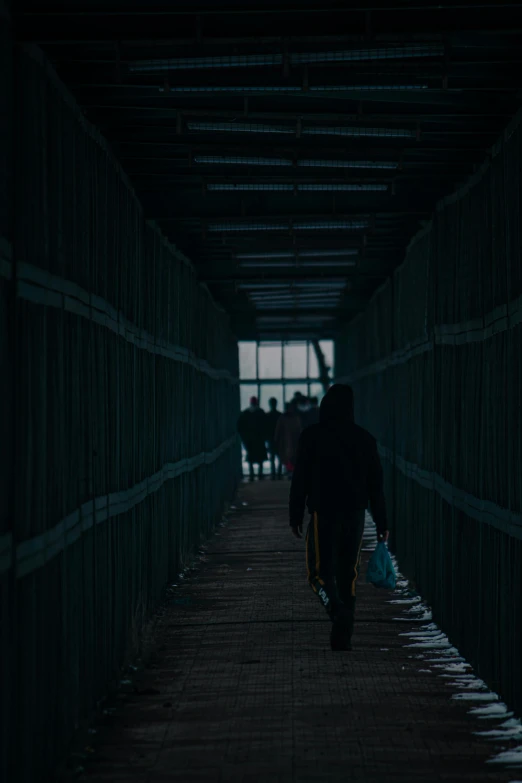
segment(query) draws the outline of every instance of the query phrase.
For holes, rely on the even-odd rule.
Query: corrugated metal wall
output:
[[[350,324],[335,346],[337,375],[354,386],[358,420],[378,437],[385,470],[388,500],[393,510],[393,546],[405,571],[433,606],[437,620],[485,679],[521,712],[522,708],[522,421],[522,254],[521,235],[522,140],[521,117],[517,115],[495,148],[491,159],[462,191],[440,203],[431,224],[412,242],[403,265],[373,299],[366,311]]]
[[[2,638],[2,748],[11,748],[10,766],[2,770],[4,780],[34,781],[62,755],[75,727],[100,697],[121,661],[132,626],[157,603],[168,580],[176,575],[182,560],[219,519],[225,501],[233,496],[240,474],[240,452],[235,432],[239,401],[237,346],[226,317],[200,285],[189,262],[146,221],[131,187],[102,139],[86,121],[38,50],[22,49],[14,54],[14,192],[14,215],[2,222],[0,357],[4,392],[1,527],[2,625],[9,638]],[[9,410],[9,391],[14,378],[16,395]]]

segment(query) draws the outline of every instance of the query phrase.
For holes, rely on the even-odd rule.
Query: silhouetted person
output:
[[[276,450],[289,476],[291,476],[293,472],[295,464],[299,439],[302,429],[302,423],[298,412],[296,402],[293,400],[285,405],[285,412],[280,418],[277,424],[274,439]]]
[[[271,466],[271,476],[272,480],[281,479],[282,475],[282,463],[275,446],[275,433],[278,422],[282,414],[277,409],[277,399],[272,397],[269,401],[270,411],[266,414],[267,428],[267,436],[268,448]],[[277,458],[277,474],[276,471],[276,456]]]
[[[306,534],[306,555],[309,584],[320,599],[332,620],[331,643],[332,650],[350,650],[354,622],[355,594],[366,508],[370,507],[380,540],[388,539],[386,508],[383,489],[383,474],[375,439],[365,430],[354,423],[353,390],[347,385],[335,384],[328,390],[320,405],[320,422],[305,429],[300,438],[297,458],[290,493],[290,524],[294,535],[301,538],[305,502],[311,515]]]
[[[291,403],[294,403],[298,412],[307,405],[308,401],[306,396],[300,391],[295,391],[293,399],[292,397]]]
[[[311,426],[311,425],[319,423],[320,415],[319,406],[317,397],[311,397],[309,403],[310,401],[310,406],[308,410],[305,415],[304,422],[305,427]]]
[[[267,454],[265,442],[266,438],[266,414],[259,406],[257,397],[252,397],[248,408],[241,413],[238,420],[237,429],[247,453],[247,462],[249,463],[250,481],[254,481],[254,464],[259,464],[259,480],[263,479],[263,463],[267,458]]]

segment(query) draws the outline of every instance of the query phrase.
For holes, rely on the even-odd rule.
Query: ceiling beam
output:
[[[92,85],[99,75],[107,74],[107,86],[117,87],[113,82],[116,63],[119,67],[119,72],[125,79],[125,86],[137,89],[152,89],[164,86],[165,79],[170,80],[171,91],[174,95],[176,86],[204,86],[221,84],[247,88],[252,84],[269,84],[281,74],[271,66],[260,69],[226,68],[189,69],[137,71],[131,70],[136,62],[146,58],[122,56],[116,61],[114,56],[94,57],[77,49],[74,53],[51,57],[54,67],[67,67],[71,83],[79,87]],[[520,63],[520,50],[507,46],[503,51],[474,49],[472,58],[469,50],[463,49],[462,54],[453,56],[451,63],[447,66],[442,62],[424,62],[388,61],[340,62],[336,63],[322,62],[313,63],[308,69],[309,76],[321,76],[320,84],[344,83],[346,78],[349,85],[354,76],[359,84],[364,84],[363,77],[380,78],[391,80],[398,77],[407,78],[409,82],[418,84],[425,79],[433,81],[432,88],[442,88],[441,78],[446,73],[455,78],[478,78],[479,74],[486,77],[495,76],[507,70],[510,64]],[[293,65],[291,71],[293,82],[284,81],[288,84],[302,85],[302,65]],[[168,61],[171,57],[157,58]],[[252,54],[250,48],[245,54]]]
[[[375,254],[383,254],[388,253],[395,249],[396,245],[389,240],[376,234],[369,237],[365,246],[362,240],[363,236],[342,238],[338,237],[328,239],[324,238],[313,243],[308,241],[308,237],[279,237],[277,242],[270,238],[256,237],[255,242],[255,247],[252,247],[252,240],[242,243],[238,241],[231,241],[219,248],[205,245],[204,256],[201,260],[203,264],[208,258],[209,262],[219,261],[221,263],[236,261],[235,254],[242,254],[252,252],[270,252],[277,251],[286,252],[293,251],[297,253],[304,250],[308,252],[319,251],[337,250],[345,248],[352,251],[359,250],[360,255],[365,258],[373,258]],[[224,257],[221,253],[228,253],[228,258]],[[233,240],[239,240],[240,237],[233,236]]]
[[[145,38],[141,36],[130,39],[121,38],[109,40],[105,37],[79,38],[59,37],[55,34],[63,32],[66,36],[67,29],[54,29],[55,35],[44,39],[41,30],[38,42],[47,47],[55,46],[72,48],[77,52],[80,46],[97,46],[112,53],[117,42],[122,48],[138,47],[147,49],[163,47],[173,49],[186,47],[192,56],[196,50],[237,47],[244,45],[249,48],[263,46],[281,46],[281,36],[265,35],[249,36],[245,35],[210,37],[201,36],[171,37]],[[512,47],[518,50],[519,44],[515,39],[520,33],[520,27],[492,27],[470,30],[460,29],[435,30],[429,34],[429,40],[449,42],[452,47],[497,48]],[[317,44],[326,46],[348,44],[360,44],[370,36],[363,37],[358,33],[345,33],[341,34],[293,35],[287,40],[290,45],[309,44]],[[405,43],[409,41],[416,42],[425,42],[427,38],[426,32],[409,32],[376,31],[371,33],[371,40],[375,42]]]
[[[156,179],[165,187],[175,184],[188,187],[200,187],[206,184],[215,184],[223,182],[233,182],[239,184],[255,183],[268,185],[272,184],[305,183],[360,184],[369,183],[406,184],[421,179],[455,178],[455,172],[435,166],[433,171],[406,170],[354,169],[337,169],[333,167],[326,168],[319,175],[316,168],[280,168],[274,176],[263,174],[263,167],[250,167],[244,166],[235,168],[227,165],[207,166],[192,166],[176,172],[171,171],[166,174],[148,169],[141,171],[127,171],[128,176]],[[245,170],[250,172],[245,175]]]
[[[269,99],[293,105],[299,102],[315,106],[326,102],[346,105],[347,113],[352,114],[356,112],[358,104],[391,104],[402,107],[406,105],[443,107],[443,112],[448,107],[459,107],[478,112],[484,107],[479,96],[486,94],[490,97],[493,110],[498,102],[489,93],[504,93],[515,92],[518,88],[515,70],[509,80],[503,79],[502,84],[489,86],[481,85],[468,89],[464,87],[415,91],[402,90],[394,91],[357,91],[303,92],[288,94],[271,92],[243,94],[225,93],[193,93],[190,97],[193,102],[206,103],[212,100],[233,102],[231,106],[225,107],[231,110],[237,105],[236,113],[244,114],[243,106],[245,96],[257,101]],[[188,95],[184,93],[178,94],[159,91],[163,81],[158,80],[158,87],[154,89],[148,88],[151,94],[147,95],[141,90],[126,90],[124,84],[111,88],[104,89],[95,85],[79,86],[76,91],[80,103],[87,109],[126,109],[130,106],[145,110],[159,108],[148,104],[140,105],[139,101],[156,101],[162,109],[169,102],[186,103]],[[135,103],[125,103],[126,99]]]
[[[385,185],[389,190],[395,187],[404,190],[409,186],[418,186],[420,180],[424,183],[423,193],[440,188],[440,180],[454,182],[458,177],[454,171],[445,170],[430,174],[414,173],[410,176],[383,176],[339,177],[339,175],[315,177],[305,176],[301,171],[301,176],[274,177],[236,176],[226,172],[219,176],[208,177],[204,176],[190,177],[184,175],[162,177],[151,172],[141,174],[135,173],[131,176],[136,180],[144,179],[140,183],[140,192],[172,192],[172,187],[185,190],[192,190],[209,197],[218,197],[235,194],[245,198],[250,196],[255,197],[269,193],[285,193],[293,195],[291,190],[277,190],[278,185],[301,187],[306,185],[321,186],[339,186],[340,190],[297,191],[297,195],[311,195],[315,193],[345,195],[385,195],[387,191],[381,190],[357,190],[357,186]],[[212,190],[213,185],[238,185],[237,190]],[[241,186],[259,186],[260,190],[242,190]],[[353,187],[355,190],[341,190],[343,186]],[[438,180],[432,184],[431,180]],[[211,189],[207,190],[208,185]]]
[[[332,30],[349,28],[352,41],[380,41],[395,34],[402,42],[417,37],[433,40],[435,36],[455,35],[459,28],[467,33],[501,33],[520,26],[520,4],[512,2],[449,2],[441,3],[417,0],[415,4],[381,2],[354,6],[341,2],[323,5],[306,1],[285,8],[268,0],[253,7],[250,3],[235,4],[225,7],[213,3],[203,6],[193,3],[160,9],[151,5],[137,9],[128,3],[94,9],[86,4],[82,7],[42,10],[35,1],[21,0],[16,6],[14,16],[17,28],[21,28],[23,40],[58,41],[61,35],[75,41],[185,39],[197,44],[203,40],[239,38],[258,40],[274,37],[307,38],[312,24],[318,36],[331,36]]]
[[[324,136],[318,137],[315,145],[310,138],[302,139],[294,138],[294,146],[287,145],[281,148],[281,138],[263,138],[262,143],[265,149],[273,151],[284,149],[288,153],[297,157],[319,153],[326,157],[343,152],[348,155],[355,152],[362,158],[361,151],[370,159],[373,154],[382,159],[392,155],[396,158],[402,153],[407,154],[410,149],[424,153],[472,153],[483,149],[482,135],[498,135],[498,131],[489,131],[484,134],[478,128],[466,135],[474,136],[477,140],[471,147],[469,138],[462,138],[461,144],[455,143],[461,139],[453,137],[447,145],[441,144],[441,139],[430,140],[421,136],[420,141],[400,138],[396,139],[383,136],[373,138],[363,137],[357,138],[334,136],[328,137]],[[117,138],[112,141],[121,146],[152,147],[159,151],[159,147],[186,149],[194,152],[198,146],[211,150],[218,150],[217,154],[224,154],[223,148],[231,149],[231,137],[225,138],[217,135],[201,134],[201,136],[180,134],[179,136],[171,135],[170,139],[135,139]],[[246,154],[245,150],[255,148],[259,143],[259,138],[250,138],[237,134],[234,141],[235,154]],[[385,147],[373,146],[384,142],[389,144]],[[445,136],[442,130],[439,136]],[[249,155],[258,155],[250,151]],[[350,153],[345,152],[350,148]],[[327,137],[329,142],[325,143]]]
[[[205,224],[207,222],[226,222],[244,224],[281,221],[283,230],[289,221],[316,220],[333,221],[358,218],[363,219],[369,218],[370,223],[380,221],[393,221],[400,218],[426,214],[426,211],[432,212],[428,206],[420,207],[418,200],[409,207],[390,209],[381,209],[377,212],[367,209],[356,208],[344,209],[337,212],[309,212],[290,210],[286,211],[276,210],[272,213],[257,214],[253,213],[248,215],[224,213],[220,214],[200,214],[196,215],[191,211],[184,215],[176,214],[155,215],[157,220],[181,223]]]
[[[91,73],[88,81],[77,81],[70,84],[70,89],[77,95],[93,90],[98,98],[106,93],[133,97],[138,99],[151,98],[164,101],[190,98],[197,100],[224,98],[237,100],[247,96],[253,98],[285,98],[293,103],[297,100],[319,101],[324,98],[333,99],[363,100],[367,102],[411,104],[427,104],[430,99],[438,103],[447,103],[449,98],[468,92],[502,92],[515,91],[519,86],[516,66],[520,64],[521,59],[504,63],[504,67],[493,69],[491,63],[474,63],[474,73],[467,75],[448,73],[448,84],[445,88],[442,82],[444,74],[442,69],[437,73],[424,74],[420,71],[415,72],[415,78],[407,78],[408,74],[403,71],[366,74],[361,71],[357,71],[357,82],[352,83],[338,71],[334,80],[322,74],[320,86],[334,88],[310,92],[303,90],[296,92],[276,92],[270,89],[272,79],[259,80],[266,89],[257,89],[257,85],[230,85],[230,81],[225,81],[223,86],[241,88],[240,93],[234,89],[219,91],[212,90],[212,84],[219,87],[220,81],[213,75],[201,86],[208,87],[208,91],[194,89],[191,93],[189,84],[181,85],[189,89],[182,92],[176,91],[174,84],[171,91],[165,84],[165,75],[158,75],[153,83],[93,83]],[[405,85],[409,82],[417,84],[433,81],[423,90],[406,89],[400,90],[394,89],[393,78]],[[382,87],[378,89],[365,90],[364,85]],[[334,89],[338,85],[347,86],[346,90]],[[389,79],[388,88],[384,79]]]
[[[259,149],[255,147],[251,150],[239,150],[219,149],[217,155],[225,157],[244,156],[254,158],[273,157],[286,157],[294,161],[294,165],[286,167],[271,165],[224,163],[213,164],[199,163],[194,160],[194,155],[216,155],[216,149],[206,146],[195,151],[184,149],[175,155],[172,150],[166,155],[135,152],[130,153],[121,151],[118,157],[122,160],[144,163],[146,171],[150,171],[150,165],[159,164],[163,170],[170,165],[170,171],[180,169],[197,172],[243,172],[259,174],[263,172],[281,172],[287,169],[295,172],[319,169],[323,172],[345,168],[337,166],[295,166],[295,161],[307,157],[315,157],[330,161],[338,159],[354,163],[368,159],[375,161],[390,161],[397,164],[396,173],[402,168],[406,173],[418,166],[467,166],[476,159],[475,150],[471,151],[467,161],[464,156],[465,150],[438,150],[432,149],[388,150],[386,155],[384,150],[374,151],[369,155],[363,150],[336,150],[333,158],[331,150],[302,150],[298,156],[289,151]],[[387,171],[387,169],[365,169],[364,165],[359,168],[355,165],[347,171]]]
[[[384,12],[394,12],[406,14],[431,11],[441,12],[446,11],[451,12],[481,10],[494,12],[496,16],[504,10],[513,10],[522,7],[522,2],[514,2],[483,0],[471,0],[458,2],[430,0],[405,3],[380,1],[359,4],[351,3],[348,7],[343,4],[332,2],[318,6],[317,3],[304,0],[300,2],[257,3],[222,6],[218,7],[212,3],[204,3],[192,0],[187,8],[175,7],[156,9],[152,6],[146,9],[135,9],[127,3],[123,6],[117,3],[111,8],[106,6],[102,9],[81,8],[33,9],[29,7],[22,11],[22,16],[30,18],[77,18],[82,19],[90,17],[144,17],[149,18],[190,16],[233,16],[234,18],[246,16],[281,16],[286,14],[293,15],[326,16],[333,13],[347,16],[351,13]]]
[[[320,318],[322,316],[339,316],[348,312],[356,311],[367,304],[367,300],[362,297],[353,301],[344,301],[342,306],[330,307],[326,308],[313,306],[294,308],[285,304],[271,309],[257,309],[251,304],[234,310],[234,315],[245,314],[255,318],[265,316],[276,316],[283,317],[293,316],[298,317],[299,315],[308,316],[314,315]]]
[[[289,109],[285,111],[278,109],[266,110],[249,109],[248,118],[252,120],[268,120],[297,122],[298,119],[314,122],[318,120],[339,123],[358,122],[362,120],[376,122],[411,122],[418,123],[436,121],[442,123],[488,121],[503,120],[512,116],[512,112],[501,108],[493,108],[491,112],[471,111],[456,104],[443,110],[438,106],[422,111],[422,107],[415,107],[413,112],[390,113],[365,109],[364,114],[345,112],[347,113],[324,111],[300,111]],[[196,108],[187,105],[165,106],[140,106],[128,104],[116,107],[118,115],[110,114],[113,110],[114,106],[98,105],[93,108],[108,110],[106,119],[104,112],[99,112],[100,118],[104,119],[107,128],[112,126],[106,122],[110,115],[114,120],[114,127],[133,118],[141,120],[141,127],[150,127],[148,114],[155,114],[149,118],[152,122],[166,119],[175,120],[180,113],[183,118],[198,117],[196,118],[210,117],[215,119],[232,120],[238,118],[238,109],[234,110],[210,107]],[[125,111],[134,112],[136,117],[122,119],[118,116]]]
[[[247,283],[286,282],[290,284],[299,280],[321,280],[325,277],[331,278],[334,274],[338,277],[362,279],[369,282],[376,282],[387,279],[393,271],[392,267],[381,272],[363,272],[356,269],[352,270],[346,269],[340,276],[340,270],[325,269],[320,272],[310,269],[302,269],[298,268],[292,273],[292,277],[288,277],[288,270],[282,270],[277,275],[271,269],[266,271],[266,274],[260,275],[260,270],[257,270],[257,275],[247,276],[248,270],[241,270],[241,274],[235,273],[234,275],[222,276],[211,272],[207,274],[199,272],[199,276],[202,281],[210,285],[217,285],[221,288],[231,287],[234,291],[237,285]]]

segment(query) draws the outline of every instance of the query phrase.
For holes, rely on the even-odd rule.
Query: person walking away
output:
[[[266,442],[266,414],[259,406],[257,397],[252,397],[248,408],[241,413],[238,420],[237,429],[247,453],[247,460],[249,467],[250,481],[254,481],[254,465],[258,463],[259,467],[258,477],[260,481],[264,478],[263,471],[263,462],[267,459]]]
[[[272,397],[269,401],[270,411],[266,414],[267,428],[267,436],[268,448],[271,466],[271,476],[272,480],[278,479],[282,479],[282,463],[275,446],[275,433],[278,422],[282,414],[277,409],[277,399]],[[276,456],[278,464],[276,472]]]
[[[298,412],[296,402],[293,400],[285,406],[285,412],[278,421],[274,437],[275,447],[281,461],[285,467],[289,477],[291,477],[293,472],[297,454],[297,450],[299,439],[302,429],[302,422]]]
[[[354,398],[352,388],[346,385],[335,384],[328,391],[321,402],[319,423],[305,429],[300,438],[290,494],[290,526],[295,537],[302,537],[303,518],[306,504],[311,515],[306,534],[306,559],[309,584],[325,608],[332,622],[330,638],[332,650],[350,650],[354,623],[356,589],[366,508],[370,507],[380,540],[388,540],[388,527],[383,485],[383,474],[375,439],[364,429],[354,423]]]
[[[309,403],[310,401],[310,406],[308,410],[305,415],[305,419],[304,423],[306,427],[319,423],[319,406],[317,397],[311,397]]]

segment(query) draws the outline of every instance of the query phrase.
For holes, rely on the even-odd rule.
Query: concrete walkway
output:
[[[413,640],[400,634],[420,628],[420,622],[394,620],[405,607],[388,603],[393,596],[366,584],[363,564],[353,653],[332,653],[329,647],[329,625],[323,610],[305,582],[304,543],[291,537],[287,523],[288,482],[243,485],[228,523],[207,546],[202,563],[175,588],[164,611],[155,657],[146,672],[115,698],[92,736],[83,779],[102,782],[208,781],[213,783],[345,781],[372,783],[428,783],[432,781],[511,781],[518,773],[484,764],[487,758],[507,746],[474,736],[473,732],[493,728],[491,720],[480,720],[468,714],[473,703],[452,700],[451,679],[441,678],[433,660],[442,653],[405,648]]]

